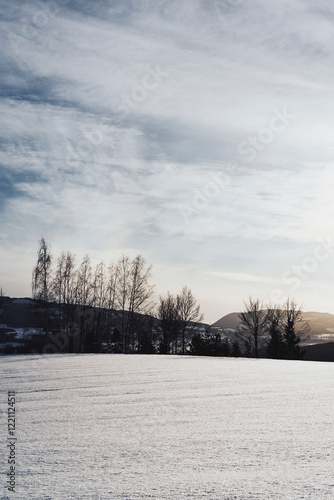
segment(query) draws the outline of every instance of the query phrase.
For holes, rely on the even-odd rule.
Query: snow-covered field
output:
[[[334,365],[330,363],[165,356],[85,355],[51,355],[45,356],[4,356],[0,358],[1,386],[1,462],[2,482],[1,499],[129,499],[206,499],[210,500],[237,499],[334,499]],[[7,491],[5,486],[7,467],[7,390],[16,390],[16,449],[17,465],[16,494]]]

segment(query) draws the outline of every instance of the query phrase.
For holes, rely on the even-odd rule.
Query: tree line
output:
[[[245,305],[245,310],[239,314],[240,323],[237,334],[244,344],[246,355],[259,357],[260,349],[265,349],[267,357],[277,359],[302,359],[305,353],[300,345],[303,340],[305,341],[310,330],[309,322],[303,319],[302,308],[297,306],[296,302],[292,299],[288,298],[284,304],[271,306],[267,308],[257,299],[248,298],[249,300]]]
[[[244,311],[238,314],[239,324],[235,332],[235,338],[232,343],[218,332],[207,331],[205,335],[195,334],[190,345],[190,352],[197,355],[225,356],[264,357],[275,359],[303,359],[305,351],[300,344],[307,339],[310,328],[308,321],[303,319],[301,307],[298,307],[295,301],[288,298],[284,304],[266,307],[259,299],[254,299],[250,297],[248,302],[244,302],[245,307]]]
[[[168,293],[166,298],[160,297],[157,305],[154,300],[154,286],[151,282],[152,267],[147,265],[141,254],[133,259],[124,256],[107,267],[102,261],[93,268],[90,258],[87,254],[77,267],[72,252],[64,252],[55,260],[46,241],[42,237],[37,254],[37,262],[32,274],[32,296],[35,301],[33,315],[39,318],[40,325],[46,333],[50,350],[55,342],[69,352],[99,352],[103,349],[113,352],[134,353],[185,353],[191,334],[203,317],[196,299],[186,285],[176,297]]]
[[[238,314],[239,324],[232,340],[206,325],[205,332],[199,330],[199,324],[203,319],[200,307],[191,290],[184,286],[179,294],[173,295],[168,292],[165,297],[154,300],[154,286],[151,282],[152,268],[140,254],[133,259],[124,256],[107,266],[101,261],[94,268],[87,254],[77,266],[72,252],[62,252],[55,260],[46,241],[42,238],[39,243],[37,261],[32,274],[32,292],[33,304],[31,312],[34,319],[46,334],[45,352],[100,352],[182,354],[190,353],[194,355],[264,357],[280,359],[303,359],[304,352],[300,345],[310,330],[308,322],[303,320],[301,308],[290,298],[283,305],[266,307],[257,299],[248,298],[244,311]]]

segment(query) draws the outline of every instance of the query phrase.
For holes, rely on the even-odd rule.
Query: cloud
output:
[[[1,144],[0,149],[3,266],[23,239],[27,248],[24,264],[28,270],[38,240],[43,234],[58,249],[65,247],[80,254],[91,251],[100,257],[142,252],[161,272],[162,286],[170,287],[171,268],[180,269],[180,281],[194,278],[195,292],[202,300],[219,292],[218,275],[245,277],[234,281],[231,308],[250,283],[246,276],[266,276],[266,281],[257,281],[259,293],[311,249],[316,238],[331,233],[333,162],[332,134],[334,123],[329,103],[332,97],[332,49],[334,6],[327,0],[271,3],[224,0],[165,0],[74,2],[61,1],[49,3],[11,1],[2,11],[0,38],[3,69],[0,79]],[[262,142],[277,111],[284,114],[284,109],[294,118],[266,142]],[[260,146],[251,162],[239,147],[255,138]],[[23,272],[21,279],[15,276],[15,293],[19,295],[18,283],[31,280]],[[322,285],[326,291],[333,272],[327,267],[328,274]],[[7,284],[16,270],[6,272]],[[228,181],[216,184],[217,174]],[[188,262],[193,275],[185,271]]]
[[[219,276],[228,280],[240,281],[245,282],[261,282],[270,283],[274,283],[276,282],[265,277],[261,276],[252,275],[244,273],[231,273],[225,272],[227,273],[208,273],[214,275]]]

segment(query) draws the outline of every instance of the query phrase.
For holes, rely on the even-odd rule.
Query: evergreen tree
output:
[[[145,331],[139,336],[138,345],[138,353],[143,354],[153,354],[155,353],[155,349],[151,333],[147,331]]]
[[[285,344],[285,351],[286,349],[285,357],[288,359],[303,359],[305,354],[305,350],[301,348],[300,344],[302,340],[305,340],[305,336],[309,333],[310,329],[308,321],[304,321],[302,317],[302,310],[298,308],[294,300],[288,299],[284,306],[284,331],[283,335]]]
[[[268,331],[269,337],[266,348],[266,352],[268,357],[274,359],[281,359],[285,357],[286,353],[286,347],[282,331],[283,329],[283,310],[279,307],[275,307],[268,310]]]
[[[193,334],[192,339],[190,345],[190,351],[193,355],[204,356],[230,356],[230,346],[227,340],[222,340],[220,332],[214,333],[206,332],[204,336],[197,332]]]
[[[201,334],[197,332],[195,333],[194,333],[191,340],[190,349],[191,354],[202,356],[200,355],[205,355],[205,342]]]
[[[221,350],[222,356],[227,357],[231,356],[231,347],[229,342],[226,338],[226,340],[221,342],[222,345]]]
[[[231,357],[240,357],[241,355],[241,351],[239,343],[237,340],[233,340],[235,341],[232,344],[231,353]]]

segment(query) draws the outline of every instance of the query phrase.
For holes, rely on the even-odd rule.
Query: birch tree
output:
[[[50,305],[49,303],[52,299],[52,256],[49,247],[44,238],[39,241],[39,246],[37,254],[37,262],[32,274],[32,296],[36,301],[40,301],[40,303],[36,305],[39,311],[40,319],[40,323],[48,336],[50,325]]]
[[[82,352],[87,348],[86,343],[89,342],[89,338],[91,318],[92,315],[90,311],[92,304],[92,267],[90,258],[87,254],[83,259],[76,273],[76,297],[80,310],[80,331],[79,340],[80,348]]]

